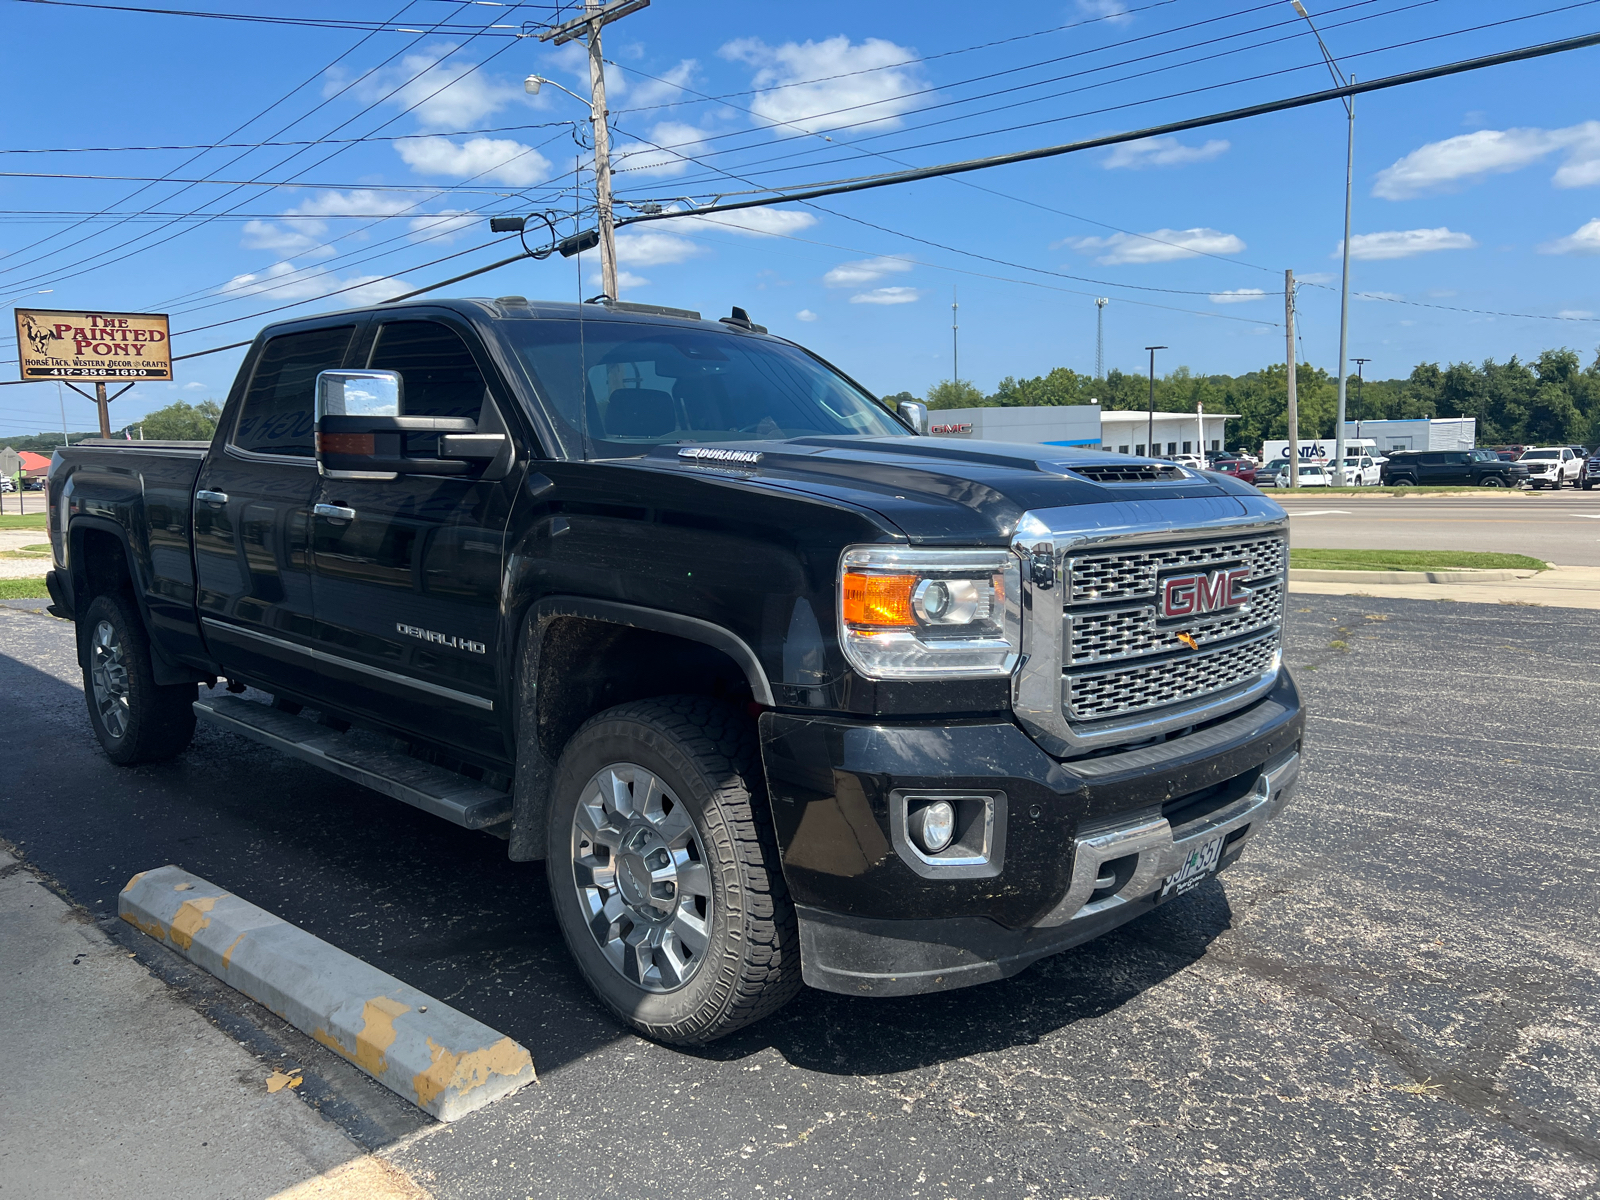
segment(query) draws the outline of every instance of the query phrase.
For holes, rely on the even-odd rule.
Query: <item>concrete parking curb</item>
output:
[[[1337,570],[1333,569],[1291,568],[1289,575],[1290,581],[1402,584],[1487,583],[1496,583],[1531,578],[1539,573],[1534,570],[1465,569],[1437,571]]]
[[[270,913],[171,864],[133,877],[117,898],[119,916],[278,1015],[441,1121],[451,1121],[495,1101],[536,1078],[530,1052],[512,1039]]]

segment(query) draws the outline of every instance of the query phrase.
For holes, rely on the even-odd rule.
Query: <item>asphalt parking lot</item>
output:
[[[308,1083],[295,1094],[440,1197],[790,1197],[882,1195],[942,1197],[1579,1197],[1600,1195],[1600,706],[1600,686],[1574,668],[1600,633],[1600,614],[1331,596],[1292,596],[1288,652],[1310,709],[1306,777],[1298,798],[1231,871],[1186,900],[1005,982],[929,998],[869,1001],[808,992],[774,1018],[698,1053],[664,1049],[624,1033],[587,995],[550,920],[541,866],[506,862],[502,846],[205,726],[190,751],[172,763],[124,771],[100,756],[84,715],[67,624],[0,608],[1,836],[201,1013],[259,1054],[302,1064]],[[229,999],[110,918],[118,890],[137,869],[177,862],[510,1034],[532,1050],[541,1082],[452,1126],[433,1125],[250,1003]],[[201,1196],[173,1180],[162,1194]]]

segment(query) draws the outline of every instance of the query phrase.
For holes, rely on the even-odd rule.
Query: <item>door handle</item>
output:
[[[198,490],[195,494],[196,500],[218,506],[226,505],[229,498],[225,493],[209,490]]]
[[[319,503],[314,506],[313,511],[315,515],[338,521],[352,521],[356,515],[356,511],[352,508],[331,504]]]

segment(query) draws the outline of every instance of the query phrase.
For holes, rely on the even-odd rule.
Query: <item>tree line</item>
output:
[[[1600,350],[1586,368],[1577,352],[1564,348],[1547,350],[1526,363],[1515,356],[1505,363],[1419,363],[1406,378],[1359,381],[1352,375],[1347,384],[1347,417],[1351,420],[1475,417],[1479,445],[1600,444]],[[1264,440],[1287,437],[1285,363],[1240,375],[1198,375],[1183,366],[1155,380],[1155,406],[1158,411],[1194,412],[1198,402],[1208,412],[1241,414],[1228,425],[1227,445],[1257,448]],[[925,401],[931,409],[1087,404],[1096,398],[1106,410],[1145,410],[1149,402],[1149,377],[1113,369],[1102,380],[1062,367],[1032,378],[1005,377],[989,396],[969,382],[944,380],[930,390]],[[1296,369],[1301,438],[1332,438],[1337,407],[1337,378],[1323,369],[1301,363]],[[892,402],[918,399],[907,391],[885,398]]]
[[[151,413],[126,427],[135,440],[142,435],[145,440],[177,440],[208,441],[212,438],[221,414],[220,406],[214,400],[206,400],[194,405],[179,401]],[[8,445],[15,450],[48,454],[63,444],[63,434],[58,432],[43,432],[9,440]],[[98,432],[72,431],[64,436],[68,445],[100,436]]]

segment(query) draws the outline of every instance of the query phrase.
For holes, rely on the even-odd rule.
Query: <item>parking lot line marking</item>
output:
[[[1568,515],[1584,519],[1600,519],[1600,513],[1573,513]]]
[[[118,915],[325,1045],[398,1094],[442,1121],[451,1121],[501,1098],[536,1078],[530,1053],[513,1039],[282,919],[176,866],[168,866],[136,875],[118,897]]]

